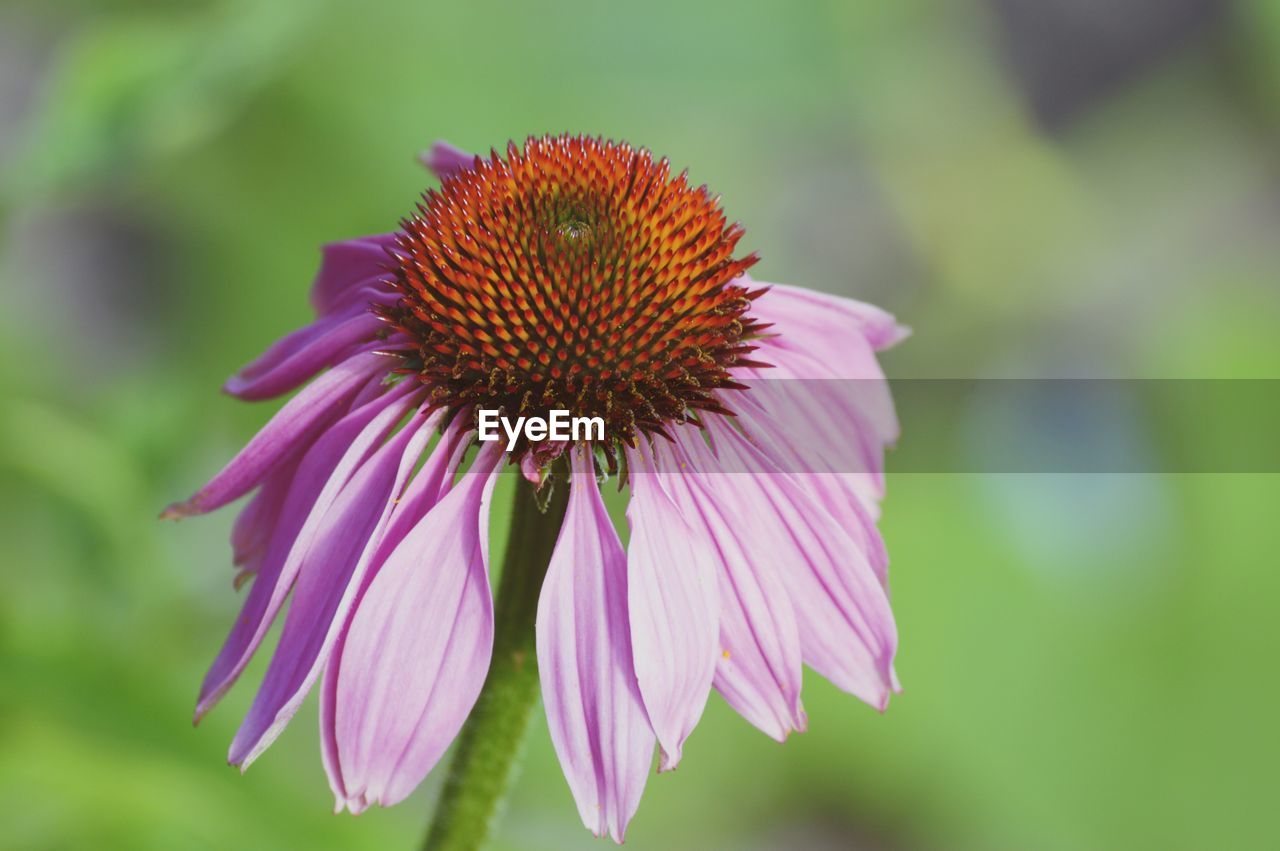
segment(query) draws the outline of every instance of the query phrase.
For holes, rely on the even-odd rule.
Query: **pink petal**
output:
[[[399,297],[390,284],[388,251],[392,250],[398,234],[385,234],[324,246],[324,257],[311,292],[311,300],[319,319],[278,340],[230,379],[223,390],[242,399],[263,399],[286,392],[323,367],[339,360],[352,344],[363,342],[385,326],[372,318],[369,308],[372,303],[392,303]],[[372,329],[370,333],[360,334],[364,329]]]
[[[730,705],[750,723],[780,742],[793,731],[804,731],[807,722],[800,701],[802,677],[801,643],[790,597],[776,566],[766,555],[769,542],[764,531],[752,527],[733,489],[733,482],[743,476],[693,473],[699,463],[706,465],[706,459],[663,447],[659,465],[664,486],[682,512],[693,533],[709,542],[718,561],[719,636],[720,650],[713,684]],[[696,427],[676,428],[677,440],[703,441]]]
[[[784,468],[795,472],[830,472],[848,475],[871,512],[884,494],[884,449],[897,439],[898,426],[887,384],[883,379],[853,380],[830,375],[826,366],[815,363],[806,355],[779,349],[767,341],[758,341],[757,356],[776,365],[773,370],[761,370],[750,378],[748,391],[725,395],[734,411],[754,412],[756,432],[770,439],[766,443],[792,446],[796,451],[795,461],[787,462],[775,457],[779,465],[795,464]],[[869,346],[858,337],[850,346],[870,351]]]
[[[240,369],[228,383],[236,379],[248,380],[270,371],[321,337],[336,323],[348,317],[344,316],[338,317],[328,316],[303,326],[274,341],[263,353]],[[224,392],[232,392],[224,385]]]
[[[893,317],[870,305],[780,284],[767,284],[771,289],[753,303],[753,315],[772,325],[766,337],[755,342],[758,349],[752,357],[773,365],[773,369],[754,371],[754,375],[771,385],[773,379],[840,379],[854,383],[850,386],[833,385],[827,398],[817,400],[828,412],[824,422],[854,420],[868,427],[882,443],[892,444],[898,438],[899,428],[884,373],[876,357],[877,342],[895,342],[909,332],[893,323]],[[805,393],[813,393],[808,384],[821,388],[820,380],[802,384]]]
[[[225,383],[224,392],[248,401],[264,400],[291,391],[321,370],[349,356],[353,348],[374,340],[378,332],[385,329],[385,324],[365,307],[361,306],[350,314],[322,319],[280,341],[261,357]],[[305,337],[294,346],[294,339],[305,333]],[[276,347],[285,347],[280,352]]]
[[[261,559],[265,553],[278,522],[280,510],[297,467],[297,463],[284,465],[268,475],[255,494],[241,510],[233,525],[231,536],[233,555],[233,565],[242,566]]]
[[[755,302],[756,312],[767,321],[792,321],[813,327],[828,328],[834,323],[849,328],[854,328],[877,350],[883,350],[897,344],[910,335],[910,329],[897,323],[891,314],[873,305],[855,300],[798,287],[780,284],[762,284],[755,282],[757,286],[769,287],[769,291]]]
[[[724,505],[732,504],[741,529],[751,531],[750,548],[759,557],[779,567],[796,612],[803,660],[823,676],[876,708],[883,710],[895,685],[893,661],[897,643],[896,627],[886,594],[858,546],[824,508],[788,475],[780,472],[707,477],[708,487]],[[732,455],[742,460],[758,451],[720,418],[708,418],[707,425],[719,455]],[[758,456],[747,463],[766,470],[768,461]]]
[[[792,428],[802,426],[803,418],[820,411],[826,414],[810,428],[824,440],[845,435],[849,426],[856,426],[858,439],[879,456],[885,446],[895,444],[900,432],[888,383],[868,342],[850,333],[840,340],[841,360],[825,362],[811,344],[802,346],[791,339],[771,338],[756,341],[757,349],[753,356],[774,365],[772,369],[759,371],[751,383],[751,397]],[[841,445],[824,442],[821,447]],[[845,472],[861,468],[844,467]]]
[[[631,532],[627,556],[628,603],[634,661],[639,688],[648,716],[662,748],[659,771],[674,769],[680,761],[683,743],[700,719],[712,684],[720,648],[715,561],[707,541],[690,530],[679,507],[665,491],[643,449],[629,455],[630,502],[627,511]]]
[[[461,417],[456,417],[398,500],[393,501],[390,518],[368,569],[357,587],[356,601],[364,594],[372,578],[405,538],[450,489],[463,459],[463,452],[467,443]],[[321,748],[324,765],[340,811],[347,801],[345,785],[342,779],[334,728],[337,663],[332,661],[325,667],[320,700]],[[342,627],[328,658],[333,661],[341,657],[345,633],[350,621],[350,608],[342,621]]]
[[[334,768],[346,806],[356,813],[373,804],[391,805],[405,798],[434,766],[462,726],[483,686],[493,648],[493,609],[488,579],[486,546],[489,502],[501,451],[495,443],[485,446],[463,481],[428,512],[391,553],[358,602],[339,650],[330,660],[334,691],[331,720],[336,747]]]
[[[860,474],[836,472],[794,472],[793,479],[831,514],[838,524],[848,532],[868,561],[882,584],[887,584],[888,553],[876,524],[876,498],[868,489],[866,477]],[[737,422],[745,434],[778,469],[788,471],[808,471],[815,467],[811,446],[801,451],[792,437],[750,403],[748,398],[736,400],[735,412]]]
[[[584,824],[597,835],[609,834],[620,843],[639,802],[651,763],[655,737],[647,719],[635,677],[628,621],[626,556],[601,499],[590,455],[580,449],[572,451],[572,482],[568,510],[540,594],[537,621],[537,651],[542,690],[552,740]]]
[[[219,473],[186,502],[172,504],[160,515],[166,519],[207,513],[221,507],[249,492],[294,453],[304,450],[314,442],[318,434],[337,417],[344,406],[372,377],[388,368],[387,359],[371,354],[362,354],[347,360],[320,376],[285,404],[280,410]]]
[[[196,712],[196,721],[210,710],[240,674],[265,635],[291,587],[303,560],[308,556],[327,511],[352,474],[405,413],[403,385],[353,411],[325,432],[304,456],[281,509],[280,518],[260,570],[247,595],[242,611],[204,680]]]
[[[271,543],[280,528],[281,512],[293,480],[297,473],[302,458],[294,458],[274,471],[263,484],[237,520],[236,525],[233,529],[233,563],[237,569],[232,586],[238,590],[260,571],[270,550]]]
[[[753,358],[774,365],[769,369],[741,371],[743,376],[751,378],[751,401],[761,408],[778,433],[802,449],[807,472],[863,473],[852,482],[865,496],[867,511],[876,513],[875,502],[884,495],[883,466],[884,447],[897,441],[899,428],[887,381],[874,352],[898,341],[909,333],[882,310],[859,302],[782,285],[766,285],[772,287],[753,303],[753,314],[770,325],[768,337],[757,341]]]
[[[380,283],[376,285],[366,283],[345,294],[342,308],[322,315],[314,321],[288,334],[271,344],[264,353],[240,370],[224,387],[224,391],[236,395],[240,395],[241,385],[248,384],[277,369],[300,353],[309,348],[315,348],[323,337],[332,337],[335,328],[345,322],[360,316],[370,314],[372,305],[393,303],[398,297],[397,293],[387,285]],[[378,327],[385,329],[385,324]]]
[[[311,291],[311,301],[318,315],[331,314],[351,304],[361,288],[388,289],[389,273],[387,267],[390,262],[387,251],[394,248],[398,233],[394,232],[327,244],[322,249],[322,261]]]
[[[255,699],[231,746],[228,761],[246,768],[277,737],[294,714],[319,674],[380,543],[391,513],[394,499],[400,494],[430,438],[437,418],[416,417],[356,470],[323,517],[321,526],[301,565],[280,640]]]
[[[474,167],[476,156],[441,140],[434,143],[430,149],[419,156],[420,162],[440,179],[444,180],[463,170],[468,170]]]

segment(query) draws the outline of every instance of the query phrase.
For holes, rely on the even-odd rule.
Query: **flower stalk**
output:
[[[482,692],[461,733],[424,846],[425,851],[472,851],[483,846],[497,821],[511,785],[540,689],[535,642],[535,622],[539,593],[566,510],[568,483],[552,481],[549,494],[539,494],[523,476],[518,476],[508,539],[495,602],[495,630],[492,662]]]

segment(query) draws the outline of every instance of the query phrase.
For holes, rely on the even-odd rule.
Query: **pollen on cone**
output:
[[[736,281],[756,260],[755,256],[734,257],[742,228],[727,221],[717,199],[640,148],[577,136],[530,138],[522,149],[514,145],[446,178],[438,191],[428,191],[394,247],[395,285],[403,297],[381,313],[413,342],[414,349],[402,352],[404,371],[416,373],[433,388],[433,404],[458,410],[470,405],[503,410],[507,416],[543,416],[554,407],[604,419],[609,438],[631,445],[639,432],[654,433],[698,410],[721,411],[713,391],[735,387],[728,371],[747,364],[757,326],[747,312],[759,292]]]

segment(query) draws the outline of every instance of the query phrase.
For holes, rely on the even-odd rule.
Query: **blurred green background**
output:
[[[322,242],[391,229],[430,181],[413,156],[438,136],[476,150],[542,132],[595,132],[651,147],[714,188],[762,256],[757,276],[865,298],[894,310],[916,335],[883,359],[892,376],[1280,377],[1280,4],[1270,0],[905,0],[895,3],[518,3],[82,2],[0,4],[0,842],[12,848],[412,848],[428,818],[439,777],[398,808],[335,817],[318,756],[314,700],[267,755],[242,778],[223,758],[264,659],[197,730],[188,722],[199,681],[238,608],[226,540],[233,512],[173,526],[155,522],[157,510],[214,472],[270,413],[219,395],[219,382],[277,336],[309,319],[305,295]],[[891,476],[885,516],[906,691],[883,717],[810,675],[805,682],[811,730],[778,747],[713,699],[677,773],[651,778],[627,845],[646,848],[1254,848],[1274,845],[1280,735],[1275,732],[1280,477],[1272,475],[902,475]],[[581,828],[540,719],[497,847],[606,848]],[[958,432],[983,427],[977,410]]]

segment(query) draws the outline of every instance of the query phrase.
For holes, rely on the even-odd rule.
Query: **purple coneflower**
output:
[[[883,450],[898,430],[874,353],[905,336],[891,316],[866,304],[748,278],[754,255],[736,256],[742,230],[727,223],[718,200],[642,150],[596,139],[565,136],[535,139],[482,159],[438,143],[423,160],[442,180],[397,232],[328,245],[311,294],[317,320],[280,340],[228,382],[227,392],[251,401],[301,389],[220,473],[166,516],[202,515],[249,494],[231,533],[238,584],[250,582],[242,612],[203,682],[195,717],[202,717],[237,679],[291,595],[279,641],[256,697],[230,748],[229,761],[245,768],[275,739],[319,679],[322,757],[340,810],[395,804],[415,789],[457,736],[500,663],[540,685],[554,746],[586,827],[621,841],[659,749],[659,771],[674,768],[713,688],[749,722],[778,741],[806,727],[800,698],[802,664],[881,711],[897,686],[893,666],[897,635],[885,588],[886,553],[876,530]],[[804,435],[791,434],[751,387],[760,379],[862,379],[876,392],[827,417],[806,415]],[[531,418],[559,409],[604,420],[604,441],[478,442],[475,415],[483,408]],[[489,580],[487,515],[497,472],[510,464],[522,474],[497,617]],[[795,464],[796,444],[842,440],[863,447],[866,473]],[[606,511],[598,482],[612,474],[629,493],[625,547]]]

